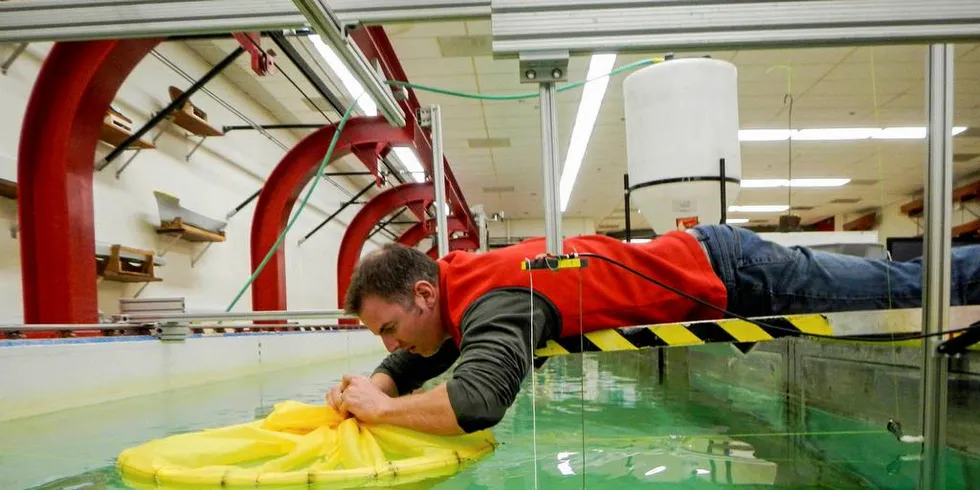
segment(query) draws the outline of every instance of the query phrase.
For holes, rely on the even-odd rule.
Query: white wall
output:
[[[900,207],[913,199],[911,198],[885,207],[880,221],[879,230],[880,239],[883,244],[888,237],[912,237],[922,234],[925,224],[924,217],[918,220],[921,228],[917,227],[916,220],[910,218],[901,213]],[[978,219],[971,211],[980,216],[980,204],[974,203],[955,204],[952,213],[951,228]]]
[[[501,221],[492,221],[488,223],[490,238],[499,239],[517,237],[524,238],[545,236],[545,225],[543,219],[508,219]],[[590,218],[564,218],[562,222],[562,234],[566,237],[595,234],[595,221]]]
[[[164,127],[167,131],[157,142],[157,149],[142,151],[117,179],[114,170],[131,155],[127,151],[107,168],[93,176],[96,241],[164,252],[171,239],[156,234],[153,227],[159,224],[154,189],[178,196],[183,207],[219,220],[260,187],[286,151],[255,131],[239,131],[205,141],[188,163],[183,159],[197,141],[197,137],[185,138],[184,131],[165,121],[144,138],[149,139]],[[151,283],[140,297],[185,297],[188,309],[225,309],[250,276],[249,237],[255,201],[228,222],[225,242],[213,244],[193,268],[189,261],[206,246],[179,241],[166,254],[167,265],[156,269],[163,282]],[[321,181],[310,203],[284,242],[287,255],[288,304],[290,309],[336,308],[336,256],[344,230],[358,209],[351,207],[298,248],[297,241],[349,198],[328,182]],[[22,121],[32,86],[50,44],[35,43],[14,64],[6,76],[0,76],[0,176],[16,181],[16,158]],[[184,89],[191,83],[151,56],[146,57],[126,81],[113,104],[134,121],[137,128],[170,101],[167,89],[171,85]],[[16,223],[16,208],[13,202],[0,202],[0,323],[16,323],[22,320],[21,282],[18,242],[6,230]],[[258,124],[282,123],[222,75],[208,83],[207,88]],[[156,49],[187,73],[200,78],[211,66],[181,45],[170,43]],[[118,297],[132,297],[141,285],[99,281],[99,308],[109,315],[118,311]],[[246,123],[202,92],[191,99],[207,113],[213,126]],[[274,134],[289,148],[297,142],[297,137],[281,130]],[[250,310],[250,293],[245,293],[235,310]],[[101,143],[96,154],[97,161],[112,149]],[[0,58],[5,59],[13,46],[0,45]]]

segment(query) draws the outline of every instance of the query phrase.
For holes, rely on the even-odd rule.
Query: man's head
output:
[[[349,314],[355,314],[375,334],[380,336],[389,352],[402,349],[425,356],[436,354],[447,334],[441,323],[438,282],[438,266],[434,260],[416,249],[397,244],[389,244],[363,258],[355,270],[345,300],[345,311]]]

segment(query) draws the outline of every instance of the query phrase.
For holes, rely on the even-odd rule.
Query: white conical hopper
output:
[[[703,58],[671,60],[650,66],[631,74],[624,81],[625,117],[631,202],[655,231],[660,234],[696,224],[719,223],[721,219],[720,161],[724,159],[726,171],[726,207],[737,199],[741,170],[738,131],[737,75],[735,66],[725,61]]]

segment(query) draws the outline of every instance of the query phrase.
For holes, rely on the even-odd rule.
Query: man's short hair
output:
[[[417,249],[395,243],[384,245],[381,249],[371,253],[364,257],[357,266],[346,294],[344,308],[346,313],[356,315],[360,313],[363,297],[373,295],[388,301],[410,306],[414,297],[414,286],[417,281],[424,280],[438,286],[438,265],[434,260]]]

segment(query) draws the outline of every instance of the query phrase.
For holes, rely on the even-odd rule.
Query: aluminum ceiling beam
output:
[[[197,35],[259,30],[266,31],[308,28],[309,23],[292,0],[43,0],[21,1],[0,2],[0,42],[24,42],[111,39],[184,35]],[[490,0],[329,0],[327,4],[341,24],[375,24],[383,22],[414,22],[474,18],[490,18]]]
[[[260,30],[280,30],[306,27],[307,21],[290,0],[200,0],[178,1],[128,0],[38,0],[4,2],[0,3],[0,42],[24,42],[111,39],[221,33]]]
[[[324,0],[293,0],[300,11],[309,21],[313,30],[319,35],[324,43],[330,46],[351,73],[363,84],[364,88],[373,98],[379,111],[392,126],[403,127],[407,124],[406,116],[399,105],[390,88],[386,85],[380,70],[372,67],[356,45],[348,39],[345,25],[338,19],[333,11]]]
[[[580,0],[492,0],[493,51],[497,55],[517,55],[523,52],[563,49],[576,54],[606,51],[737,49],[798,46],[876,44],[980,39],[980,2],[975,0],[857,0],[757,1],[721,2],[714,0],[622,0],[611,2]]]

